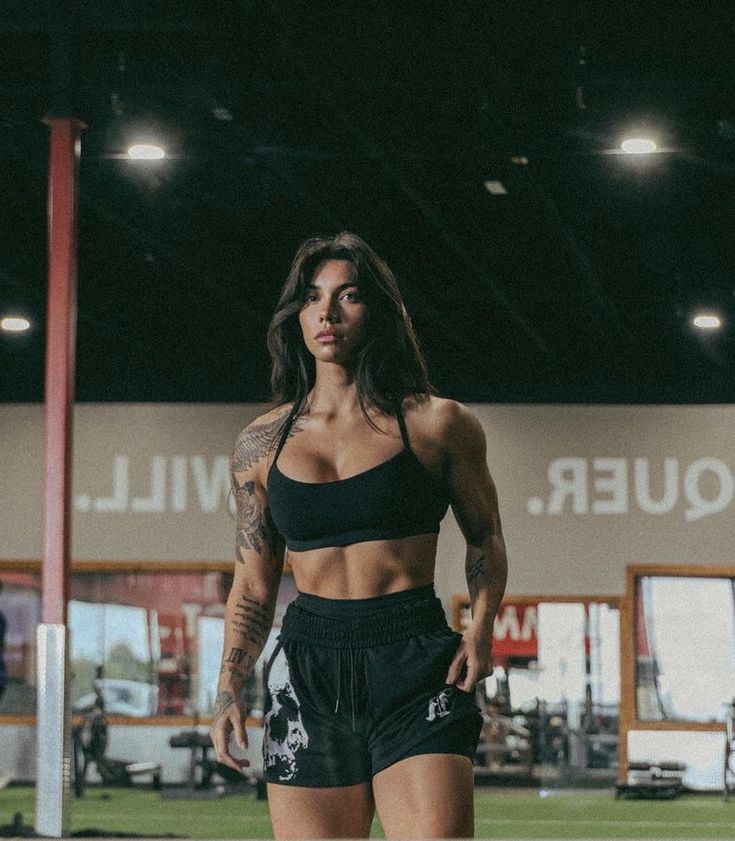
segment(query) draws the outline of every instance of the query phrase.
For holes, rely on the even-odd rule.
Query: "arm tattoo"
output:
[[[472,598],[477,595],[478,587],[486,583],[487,568],[486,568],[484,555],[480,555],[480,557],[469,562],[467,566],[466,575],[469,590]]]
[[[250,549],[262,555],[266,546],[271,556],[275,556],[277,549],[277,532],[267,505],[255,491],[255,485],[253,481],[239,479],[236,473],[245,471],[264,457],[272,446],[275,436],[285,422],[282,417],[268,423],[249,427],[239,436],[230,460],[231,476],[237,511],[236,542],[236,558],[238,562],[243,563],[241,550]],[[295,421],[291,426],[288,437],[299,431],[298,425]]]
[[[228,655],[223,659],[220,671],[220,675],[225,674],[229,674],[237,678],[241,681],[245,680],[250,672],[255,662],[255,658],[244,649],[240,648],[231,648]]]
[[[245,596],[241,596],[234,609],[234,617],[232,621],[232,628],[242,634],[249,641],[259,646],[263,646],[271,628],[273,617],[273,605],[269,603],[262,604]]]
[[[233,471],[244,471],[256,463],[270,450],[283,427],[287,416],[285,414],[267,423],[247,427],[238,438],[231,459],[231,467]],[[308,412],[303,412],[292,422],[287,438],[302,430],[298,422]]]
[[[216,723],[225,713],[225,712],[229,707],[235,701],[235,697],[233,693],[225,690],[217,694],[214,706],[213,715],[213,723]]]
[[[251,481],[244,481],[241,485],[233,471],[233,480],[237,510],[236,545],[236,557],[239,563],[243,563],[240,549],[251,549],[259,554],[263,553],[264,544],[268,546],[271,555],[275,554],[275,530],[268,508],[255,492],[255,483]]]
[[[277,430],[284,423],[280,418],[267,423],[247,427],[238,438],[231,459],[231,467],[233,471],[242,472],[257,463],[269,450],[272,445],[274,436]]]

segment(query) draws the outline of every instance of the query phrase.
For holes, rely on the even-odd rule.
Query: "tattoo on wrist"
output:
[[[213,715],[213,723],[215,723],[223,716],[230,705],[234,703],[235,697],[232,692],[225,690],[218,693],[215,700]]]
[[[247,679],[248,673],[230,666],[229,664],[223,663],[219,671],[220,676],[225,675],[229,675],[236,680],[238,685],[243,685]]]

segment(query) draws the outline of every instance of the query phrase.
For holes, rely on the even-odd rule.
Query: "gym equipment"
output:
[[[161,787],[161,765],[154,762],[134,762],[110,758],[105,755],[108,744],[108,721],[105,713],[104,702],[101,692],[97,691],[94,705],[83,713],[81,722],[73,723],[72,732],[74,791],[77,798],[83,796],[89,764],[93,761],[100,777],[105,785],[131,786],[137,776],[151,776],[152,787],[158,791]]]

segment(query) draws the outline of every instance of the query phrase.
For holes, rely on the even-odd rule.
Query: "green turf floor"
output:
[[[553,791],[543,798],[537,792],[502,789],[478,789],[476,796],[476,837],[481,838],[667,838],[735,838],[735,798],[725,804],[718,795],[685,794],[672,801],[614,799],[614,793]],[[83,798],[72,800],[72,832],[93,828],[108,832],[116,831],[147,835],[173,834],[198,839],[272,838],[266,802],[257,800],[252,794],[225,797],[206,801],[162,800],[159,793],[141,789],[108,789],[90,788]],[[10,787],[0,791],[0,825],[10,824],[14,812],[20,811],[26,824],[34,824],[34,789],[30,787]],[[373,837],[384,837],[377,819],[373,828]]]

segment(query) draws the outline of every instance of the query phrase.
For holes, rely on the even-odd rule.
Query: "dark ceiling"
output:
[[[719,403],[735,398],[735,81],[733,4],[609,2],[403,2],[142,2],[75,0],[70,29],[48,15],[47,4],[15,1],[0,8],[0,163],[0,315],[21,312],[34,324],[27,335],[0,334],[0,399],[6,403],[43,400],[48,132],[42,117],[67,110],[84,121],[80,178],[77,401],[256,402],[270,399],[266,328],[294,253],[302,238],[349,229],[361,234],[389,263],[397,276],[437,389],[464,402]],[[164,144],[171,157],[159,163],[136,164],[121,158],[129,142],[145,135]],[[652,134],[663,151],[644,157],[616,153],[624,136],[634,129]],[[719,332],[703,337],[688,322],[699,307],[716,308],[725,321]],[[61,59],[64,32],[70,34],[72,81],[66,86]],[[499,180],[508,193],[493,196],[483,184]]]

